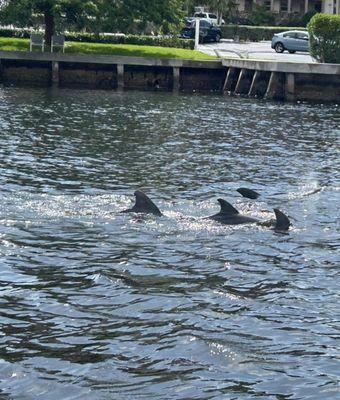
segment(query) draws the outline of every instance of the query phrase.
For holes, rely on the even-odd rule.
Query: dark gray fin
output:
[[[228,214],[232,215],[239,214],[239,211],[233,207],[230,203],[223,199],[218,199],[217,201],[220,203],[221,209],[219,213],[220,214]]]
[[[238,188],[237,191],[238,192],[244,197],[251,199],[257,199],[260,195],[260,194],[253,190],[246,188]]]
[[[291,224],[291,223],[288,217],[278,209],[274,209],[274,211],[276,218],[276,223],[274,229],[276,231],[282,232],[288,230]]]
[[[134,206],[130,209],[128,209],[121,212],[126,213],[131,212],[140,213],[144,213],[153,214],[159,216],[163,215],[162,214],[158,207],[154,204],[150,198],[141,191],[137,189],[134,193],[136,200]]]

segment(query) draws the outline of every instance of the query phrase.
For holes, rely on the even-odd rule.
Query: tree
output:
[[[0,23],[13,24],[20,27],[35,26],[39,25],[36,20],[40,15],[43,19],[42,23],[45,28],[45,39],[47,44],[50,44],[52,34],[57,30],[63,30],[64,27],[71,28],[82,29],[86,28],[97,33],[101,31],[114,32],[118,30],[124,32],[130,32],[133,25],[145,26],[149,23],[154,24],[159,32],[167,33],[171,31],[175,26],[179,24],[183,16],[183,8],[184,0],[0,0]]]
[[[225,20],[229,20],[233,15],[237,7],[237,2],[234,0],[209,0],[209,5],[213,10],[217,12],[219,20],[220,24],[223,16]]]
[[[99,4],[98,23],[102,25],[102,31],[112,32],[118,30],[126,33],[130,32],[134,24],[141,26],[145,26],[153,23],[160,32],[167,33],[174,27],[179,24],[183,16],[183,11],[182,11],[184,0],[126,0],[122,1],[104,0]]]
[[[275,23],[275,19],[274,14],[263,5],[260,5],[254,4],[254,7],[251,14],[250,13],[250,18],[255,24],[256,25],[265,25],[269,26],[274,24]]]
[[[56,29],[56,24],[61,26],[63,21],[72,24],[78,25],[90,17],[96,15],[97,11],[97,4],[92,0],[3,0],[1,4],[0,21],[6,24],[12,24],[23,27],[34,26],[38,25],[39,16],[43,16],[43,22],[45,29],[45,40],[47,44],[51,44],[51,38]]]

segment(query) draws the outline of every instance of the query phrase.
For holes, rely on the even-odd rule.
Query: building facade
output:
[[[271,12],[281,14],[279,13],[283,13],[292,14],[293,13],[302,15],[310,11],[314,11],[331,14],[340,14],[340,0],[238,0],[238,12],[251,12],[254,4],[265,5]]]

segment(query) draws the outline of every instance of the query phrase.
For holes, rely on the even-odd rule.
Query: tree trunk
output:
[[[44,12],[45,32],[45,42],[47,45],[51,45],[51,39],[55,29],[54,17],[52,9],[46,9]]]

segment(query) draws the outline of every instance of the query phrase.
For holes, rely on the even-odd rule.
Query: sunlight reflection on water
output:
[[[1,337],[0,388],[5,399],[197,399],[298,399],[336,398],[337,393],[338,285],[338,163],[339,115],[337,107],[273,103],[217,96],[170,96],[159,93],[118,93],[63,90],[55,91],[2,88],[0,92],[0,203]],[[264,220],[272,220],[274,206],[288,214],[294,224],[288,235],[280,235],[265,227],[255,225],[224,226],[203,218],[217,212],[219,197],[227,199],[242,213]],[[119,214],[134,203],[133,191],[141,187],[162,210],[165,216]],[[239,187],[252,187],[262,194],[257,201],[242,198],[235,190]]]

